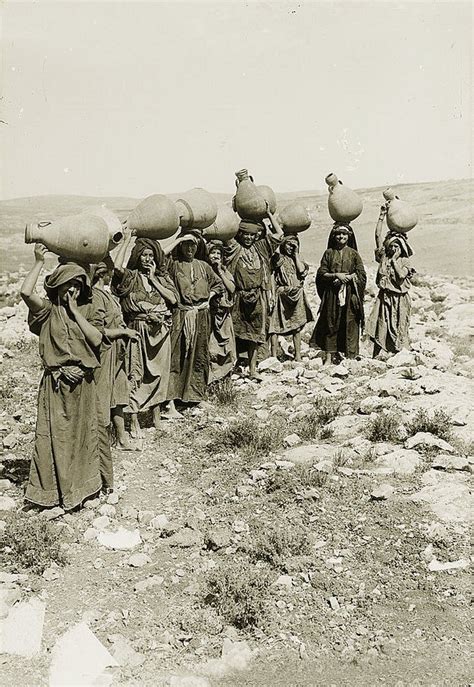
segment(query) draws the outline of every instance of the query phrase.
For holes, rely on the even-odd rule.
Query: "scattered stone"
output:
[[[162,530],[166,528],[169,523],[168,517],[164,514],[158,514],[160,515],[156,515],[149,523],[149,526],[154,529],[158,530]]]
[[[447,473],[436,470],[429,470],[422,477],[423,488],[410,497],[415,501],[422,501],[428,504],[433,512],[443,521],[448,522],[474,523],[474,496],[469,484],[470,476],[463,472]]]
[[[215,551],[226,547],[231,544],[231,533],[229,529],[225,527],[214,527],[208,531],[206,538],[206,544],[208,548]]]
[[[164,583],[164,578],[158,575],[152,575],[144,580],[137,582],[134,587],[134,592],[140,592],[145,591],[156,586],[160,586]]]
[[[8,479],[0,479],[0,490],[4,491],[5,490],[10,488],[13,486],[10,480]]]
[[[393,486],[387,483],[384,483],[375,488],[371,493],[371,498],[374,500],[386,500],[392,496],[395,490]]]
[[[188,527],[185,527],[169,537],[165,540],[172,546],[182,548],[190,548],[194,546],[199,546],[200,548],[203,544],[203,534],[198,530],[192,529]]]
[[[92,541],[97,538],[98,531],[91,527],[86,529],[83,536],[85,541]]]
[[[285,469],[285,470],[294,468],[295,464],[293,462],[286,460],[276,460],[275,463],[276,468],[281,469]]]
[[[102,531],[97,533],[97,539],[98,543],[112,550],[127,550],[132,549],[141,544],[141,537],[138,529],[132,530],[127,530],[126,528],[120,527],[116,532],[108,532]]]
[[[58,565],[54,563],[52,563],[49,567],[44,570],[42,576],[46,581],[53,581],[59,578],[60,574],[60,570]]]
[[[340,609],[340,605],[336,597],[333,596],[328,599],[328,602],[330,606],[333,611],[337,611]]]
[[[241,520],[235,520],[233,524],[233,528],[236,533],[240,533],[247,532],[249,528],[246,522]]]
[[[420,464],[421,460],[419,455],[415,450],[400,449],[384,455],[378,459],[377,464],[376,472],[378,468],[382,468],[385,474],[391,474],[406,475],[413,474]]]
[[[52,508],[42,511],[41,516],[44,520],[51,521],[60,517],[65,514],[64,508],[57,506]]]
[[[396,354],[390,357],[386,362],[387,366],[391,368],[398,367],[412,367],[417,364],[416,357],[414,354],[407,350],[401,350]]]
[[[441,392],[441,385],[436,380],[432,379],[427,379],[420,384],[422,388],[426,394],[431,395],[436,394]]]
[[[277,358],[273,357],[270,357],[259,363],[258,367],[258,371],[261,372],[270,371],[268,372],[281,373],[283,370],[283,366],[281,362]]]
[[[152,511],[148,510],[144,510],[142,511],[138,511],[138,513],[137,518],[139,523],[142,524],[146,525],[150,523],[154,518],[156,514]]]
[[[107,504],[113,505],[117,505],[119,501],[119,496],[117,492],[111,492],[107,497]]]
[[[310,444],[291,448],[284,452],[282,459],[297,465],[311,465],[325,459],[330,459],[334,453],[334,446],[327,444]]]
[[[438,470],[457,471],[470,471],[470,464],[468,460],[463,457],[440,454],[432,460],[432,468]]]
[[[450,561],[444,562],[438,561],[435,557],[428,563],[428,568],[431,572],[446,571],[462,569],[468,568],[470,564],[468,560],[462,559],[455,561]]]
[[[91,524],[96,530],[103,531],[107,529],[107,528],[110,524],[110,519],[109,517],[105,515],[101,515],[93,520]]]
[[[0,619],[6,618],[10,612],[10,608],[21,599],[21,592],[19,588],[12,585],[5,585],[0,586]],[[1,623],[0,626],[1,629]]]
[[[131,556],[127,559],[126,563],[132,567],[142,567],[147,564],[151,562],[151,558],[147,555],[143,553],[136,553]]]
[[[103,505],[99,508],[99,512],[101,515],[113,518],[116,514],[116,510],[114,506],[112,504],[107,503]]]
[[[9,609],[8,616],[0,620],[0,654],[4,653],[14,655],[31,658],[40,652],[42,637],[45,612],[46,607],[44,602],[37,598],[30,598],[27,602],[18,603]]]
[[[388,397],[373,396],[369,396],[363,399],[362,399],[359,405],[358,412],[364,415],[367,415],[385,408],[393,403],[393,398],[391,401]]]
[[[292,433],[283,439],[284,443],[287,447],[291,447],[295,446],[301,442],[301,440],[297,433]]]
[[[412,449],[418,446],[436,447],[449,453],[454,453],[455,449],[450,444],[444,440],[428,432],[418,432],[413,436],[408,438],[405,442],[405,449]]]
[[[349,376],[350,372],[347,368],[347,367],[342,364],[332,367],[327,370],[327,374],[332,377],[334,377],[345,378]]]
[[[14,499],[9,496],[0,496],[0,511],[10,511],[15,509],[16,507],[16,503]]]
[[[269,416],[270,415],[268,410],[264,409],[260,409],[256,411],[256,416],[259,420],[264,421],[268,420]]]
[[[52,650],[52,656],[49,677],[49,687],[64,687],[64,685],[91,685],[95,684],[110,685],[112,676],[106,673],[105,668],[119,665],[117,661],[106,649],[91,631],[85,622],[81,622],[68,630],[58,639]]]
[[[280,575],[273,584],[277,585],[282,586],[289,588],[293,587],[293,580],[292,576],[288,575]]]
[[[134,667],[142,665],[146,659],[145,656],[136,651],[128,640],[120,634],[114,634],[107,637],[108,641],[112,644],[112,655],[120,666],[132,666]]]
[[[15,433],[11,432],[7,436],[3,438],[3,447],[6,449],[11,449],[15,447],[17,445],[18,439],[17,435]]]
[[[85,502],[83,507],[86,509],[92,510],[99,507],[101,504],[100,499],[96,498],[94,499],[90,499]]]

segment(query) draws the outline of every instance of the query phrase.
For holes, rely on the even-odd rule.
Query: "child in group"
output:
[[[215,295],[210,302],[211,324],[211,331],[209,343],[210,363],[209,383],[222,379],[228,375],[234,368],[237,358],[232,313],[235,290],[235,283],[231,274],[223,265],[224,244],[218,240],[212,240],[207,245],[207,260],[216,274],[221,280],[225,288],[223,293]]]
[[[411,309],[411,301],[409,293],[412,277],[416,273],[410,263],[410,259],[413,253],[407,241],[405,234],[389,232],[383,240],[383,223],[387,212],[387,208],[384,204],[381,208],[375,231],[375,259],[379,264],[376,280],[379,291],[367,324],[367,334],[374,344],[373,357],[380,357],[383,353],[394,354],[409,346],[409,328]]]
[[[283,238],[278,251],[272,255],[272,270],[275,288],[275,305],[270,317],[270,328],[272,356],[276,357],[278,350],[278,336],[293,336],[294,356],[295,361],[301,361],[301,331],[307,323],[313,321],[313,316],[304,289],[304,281],[308,272],[308,266],[301,258],[299,253],[300,245],[299,239],[296,233]]]

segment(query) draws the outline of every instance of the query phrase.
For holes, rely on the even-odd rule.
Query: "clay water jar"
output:
[[[175,201],[176,208],[179,218],[179,223],[181,227],[203,229],[210,226],[216,219],[218,210],[216,201],[212,195],[204,189],[200,188],[194,188],[184,193],[179,199]]]
[[[141,201],[130,213],[126,221],[128,227],[134,236],[162,240],[170,237],[176,232],[179,227],[179,218],[176,206],[170,199],[163,195],[159,194],[154,194]]]
[[[285,234],[291,234],[303,232],[309,228],[311,224],[311,218],[307,209],[301,202],[293,201],[282,209],[279,214],[279,219],[282,229]]]
[[[350,222],[354,220],[361,214],[363,207],[362,199],[352,190],[343,184],[333,172],[327,176],[325,180],[328,186],[329,193],[328,202],[328,207],[329,213],[332,219],[337,222]]]
[[[385,199],[387,208],[387,216],[386,214],[387,225],[391,231],[401,233],[406,233],[415,227],[418,221],[418,216],[416,210],[407,203],[399,199],[391,188],[387,188],[383,193]]]
[[[266,200],[248,175],[248,170],[244,169],[235,173],[237,178],[237,189],[233,201],[233,205],[234,209],[242,219],[246,219],[260,221],[267,216]]]
[[[83,211],[82,215],[91,215],[101,217],[107,224],[109,232],[109,250],[113,250],[123,238],[123,229],[121,221],[115,213],[105,206],[93,206]]]
[[[42,222],[38,224],[27,224],[25,231],[25,243],[41,243],[50,251],[64,258],[82,263],[97,263],[103,260],[109,250],[110,238],[109,227],[104,219],[96,215],[79,214],[75,216],[68,217],[51,222]]]
[[[204,230],[204,236],[206,240],[213,240],[217,239],[223,241],[227,241],[235,237],[238,231],[240,218],[232,209],[231,207],[225,205],[218,208],[216,220],[212,224]]]
[[[257,189],[259,192],[268,203],[270,213],[273,214],[275,213],[277,205],[276,198],[275,194],[272,188],[266,185],[257,185]]]

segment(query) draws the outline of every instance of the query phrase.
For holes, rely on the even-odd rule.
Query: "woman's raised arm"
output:
[[[27,306],[32,313],[35,313],[42,309],[43,305],[43,300],[39,295],[35,293],[35,289],[38,278],[44,264],[45,255],[47,250],[42,244],[36,244],[34,250],[35,262],[32,268],[25,278],[20,291],[20,295]]]

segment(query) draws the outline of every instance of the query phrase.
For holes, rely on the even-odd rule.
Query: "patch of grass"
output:
[[[366,427],[366,436],[370,441],[377,442],[391,442],[395,443],[401,440],[400,429],[400,419],[397,413],[387,412],[389,413],[381,413],[371,420]]]
[[[226,622],[240,629],[250,629],[264,626],[267,619],[271,580],[270,575],[267,569],[257,567],[243,560],[237,560],[221,566],[212,572],[208,579],[205,599],[205,603],[215,609]]]
[[[285,424],[282,418],[274,418],[266,423],[259,422],[256,418],[247,416],[236,419],[223,429],[219,436],[208,445],[208,450],[220,452],[228,450],[237,450],[241,451],[251,458],[268,455],[270,452],[278,450],[281,446],[286,432]]]
[[[340,448],[335,452],[334,457],[334,466],[337,467],[343,467],[347,465],[351,462],[350,458],[347,454],[347,452],[342,448]]]
[[[289,470],[279,470],[270,475],[266,483],[266,493],[272,496],[272,498],[283,505],[287,504],[290,500],[299,499],[307,497],[312,490],[322,488],[328,481],[329,475],[326,473],[307,466],[296,466]]]
[[[208,391],[209,400],[214,403],[220,406],[233,406],[238,396],[237,388],[229,375],[223,379],[213,383],[209,386]]]
[[[413,381],[419,379],[420,377],[420,373],[413,367],[410,367],[402,369],[401,373],[401,377],[405,379]]]
[[[0,552],[3,559],[15,572],[31,572],[40,576],[52,563],[63,565],[67,562],[67,558],[61,548],[56,531],[53,525],[38,517],[15,513],[7,518],[4,531],[0,536]]]
[[[447,441],[451,438],[452,434],[451,419],[450,415],[441,409],[437,409],[431,414],[424,409],[419,409],[413,419],[405,425],[410,436],[412,436],[419,432],[427,432]]]
[[[253,562],[262,561],[279,570],[285,569],[285,559],[295,556],[299,556],[309,554],[311,549],[311,542],[306,529],[301,526],[287,521],[279,525],[275,525],[271,523],[256,523],[252,526],[249,544],[243,546],[243,550],[247,553]]]
[[[340,402],[330,398],[319,398],[316,401],[312,410],[308,412],[305,416],[296,420],[292,424],[292,431],[298,434],[302,440],[307,441],[318,438],[323,438],[322,433],[326,425],[337,417],[340,409]],[[329,439],[329,436],[324,437]]]

